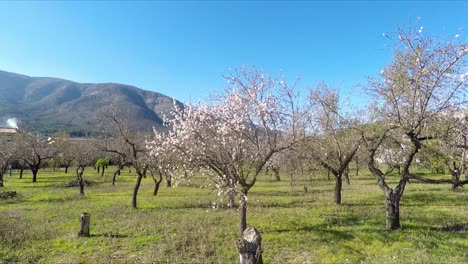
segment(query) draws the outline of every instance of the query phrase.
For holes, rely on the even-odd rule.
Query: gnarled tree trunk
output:
[[[84,168],[80,167],[76,169],[77,177],[77,181],[79,185],[80,191],[80,195],[85,195],[84,192],[84,183],[83,176]]]
[[[247,225],[246,215],[247,213],[247,197],[248,189],[244,188],[242,190],[240,201],[239,214],[240,212],[240,232],[242,235],[245,229],[246,231]]]
[[[400,196],[392,192],[389,194],[385,194],[386,204],[386,228],[389,230],[396,230],[401,228],[400,219],[400,214],[399,210],[400,202]]]
[[[157,196],[160,186],[161,183],[163,179],[161,171],[158,170],[158,174],[159,178],[157,179],[155,178],[153,173],[150,171],[155,185],[153,193],[154,196]]]
[[[32,181],[33,183],[37,182],[37,176],[39,168],[37,167],[33,167],[32,169],[31,167],[32,177]]]
[[[458,186],[458,184],[457,184],[460,180],[461,172],[456,169],[453,170],[451,169],[450,168],[451,178],[454,183],[452,185],[452,189],[456,189]]]
[[[336,205],[340,205],[341,204],[341,200],[342,182],[342,175],[340,174],[336,175],[335,176],[335,189],[334,202]]]
[[[137,169],[137,180],[133,191],[132,200],[132,208],[137,208],[137,196],[139,188],[141,184],[141,181],[144,175],[140,172]]]
[[[123,166],[122,165],[118,165],[118,166],[117,170],[113,173],[112,181],[112,185],[115,185],[116,177],[117,175],[121,175],[120,174],[121,169],[123,169]]]

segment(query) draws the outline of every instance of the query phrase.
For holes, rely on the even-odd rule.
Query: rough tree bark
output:
[[[153,193],[153,196],[157,196],[159,189],[161,183],[163,179],[162,174],[158,169],[158,174],[159,178],[157,179],[155,178],[153,173],[150,171],[155,185]]]
[[[137,196],[139,188],[141,184],[141,181],[144,175],[140,172],[137,169],[137,180],[133,191],[132,200],[132,208],[137,208]]]
[[[248,189],[244,188],[243,188],[241,193],[240,204],[239,212],[240,214],[240,232],[242,235],[245,229],[246,231],[247,225],[247,215],[246,217],[247,211],[247,197]]]
[[[236,241],[236,246],[239,257],[240,264],[263,264],[263,260],[262,256],[263,252],[262,247],[262,238],[260,233],[257,229],[253,228],[247,228],[242,234],[242,238]]]
[[[458,186],[458,182],[460,181],[461,175],[461,171],[458,170],[456,162],[454,160],[453,165],[453,169],[449,167],[448,165],[451,176],[451,178],[453,182],[452,187],[452,189],[456,189]]]
[[[81,214],[80,221],[80,230],[78,234],[78,236],[83,237],[89,237],[90,235],[90,214],[85,212]]]
[[[335,190],[334,201],[335,205],[339,205],[341,204],[341,200],[342,182],[342,175],[340,174],[336,175],[335,176],[335,181],[336,179],[335,186]]]
[[[386,228],[389,230],[396,230],[401,228],[399,206],[401,197],[399,194],[392,192],[394,191],[390,191],[386,193],[385,192],[386,208]]]
[[[115,185],[116,177],[118,175],[120,175],[120,171],[123,169],[123,165],[121,165],[119,164],[117,169],[113,174],[112,181],[112,185]]]
[[[35,166],[31,168],[32,174],[32,182],[35,182],[33,183],[37,182],[37,176],[39,168],[39,166]]]
[[[77,181],[79,185],[80,191],[80,195],[85,195],[84,192],[84,183],[83,176],[84,168],[82,167],[78,167],[76,170],[77,177]]]

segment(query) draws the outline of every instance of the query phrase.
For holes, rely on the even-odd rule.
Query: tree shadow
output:
[[[447,193],[438,193],[430,192],[426,193],[422,192],[408,192],[405,197],[401,202],[403,207],[414,207],[429,206],[427,205],[434,206],[439,206],[443,205],[454,206],[462,206],[467,203],[462,199],[460,199],[455,196],[447,195]]]
[[[468,233],[468,223],[463,223],[457,224],[459,223],[456,223],[452,224],[447,224],[441,227],[435,229],[446,232],[463,233]]]
[[[306,232],[310,232],[318,234],[320,238],[320,241],[330,242],[336,240],[353,240],[354,236],[345,231],[338,230],[331,228],[324,224],[318,225],[310,225],[302,226],[295,228],[286,228],[274,229],[267,232],[283,233],[292,232],[298,232],[302,231]]]
[[[105,233],[101,234],[90,234],[89,238],[90,237],[96,237],[113,238],[124,238],[129,237],[128,235],[116,233],[117,234],[109,233]]]

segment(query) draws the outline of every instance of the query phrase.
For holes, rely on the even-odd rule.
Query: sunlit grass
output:
[[[65,188],[66,183],[75,177],[72,170],[67,174],[49,169],[40,172],[37,183],[32,183],[30,174],[26,172],[23,179],[18,179],[17,171],[5,178],[5,186],[1,191],[15,190],[19,194],[17,198],[9,200],[0,200],[0,263],[230,263],[236,263],[237,259],[234,242],[238,237],[238,214],[236,210],[224,208],[212,209],[211,203],[217,199],[215,190],[199,187],[205,185],[205,179],[198,177],[193,180],[190,187],[188,183],[175,188],[161,187],[157,198],[152,195],[153,181],[149,178],[143,180],[138,199],[139,209],[132,209],[130,203],[135,176],[126,170],[118,178],[115,186],[111,186],[111,167],[103,178],[89,167],[85,172],[85,178],[92,181],[93,185],[85,188],[86,197],[80,197],[78,188]],[[351,178],[351,185],[344,185],[342,206],[333,205],[333,182],[328,182],[324,176],[310,177],[295,175],[291,187],[289,175],[285,175],[280,183],[264,175],[249,192],[248,207],[248,225],[256,227],[263,233],[265,263],[468,263],[468,192],[465,188],[453,192],[448,185],[429,185],[410,182],[402,201],[401,216],[403,229],[393,232],[385,230],[385,207],[383,197],[374,180],[368,175]],[[91,213],[91,238],[81,238],[77,236],[81,211]],[[309,193],[304,194],[303,188],[306,184]]]

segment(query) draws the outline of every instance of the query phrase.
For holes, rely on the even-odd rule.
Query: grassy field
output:
[[[237,263],[237,257],[234,242],[238,237],[238,212],[234,209],[220,208],[212,210],[212,202],[216,200],[216,191],[204,187],[204,179],[198,178],[174,188],[162,186],[157,197],[152,196],[153,182],[148,178],[143,180],[139,196],[139,209],[131,209],[130,202],[135,176],[127,172],[118,178],[115,187],[110,182],[111,167],[104,178],[89,168],[85,171],[85,178],[94,182],[93,186],[85,189],[86,197],[81,197],[77,188],[64,188],[65,184],[73,178],[73,173],[54,172],[49,169],[41,171],[35,184],[31,183],[31,175],[26,173],[23,179],[18,179],[17,172],[5,177],[5,186],[0,192],[14,190],[20,194],[16,199],[0,200],[0,263]],[[453,192],[448,185],[429,185],[410,182],[402,201],[401,216],[403,230],[390,232],[385,230],[385,208],[383,195],[369,174],[351,178],[351,185],[344,185],[342,206],[333,205],[333,182],[328,182],[323,176],[294,181],[294,187],[290,186],[289,176],[283,175],[284,180],[278,183],[264,175],[251,190],[248,199],[248,224],[262,231],[265,263],[468,263],[468,191],[464,188]],[[80,212],[89,212],[91,216],[91,238],[78,238]],[[308,185],[309,193],[303,194],[303,185]]]

